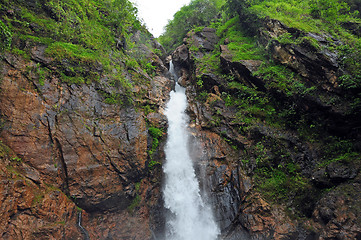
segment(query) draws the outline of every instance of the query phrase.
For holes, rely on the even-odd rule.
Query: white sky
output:
[[[148,29],[155,37],[159,37],[163,31],[163,29],[168,22],[168,20],[172,19],[174,14],[183,6],[190,3],[191,0],[129,0],[137,6],[138,10],[138,14],[139,18],[143,20],[146,25]]]

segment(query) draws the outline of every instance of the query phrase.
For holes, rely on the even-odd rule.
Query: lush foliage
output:
[[[158,148],[160,139],[162,138],[164,134],[162,130],[158,128],[154,127],[149,127],[148,132],[152,138],[152,145],[150,150],[149,151],[149,155],[152,159],[153,154],[156,150]],[[154,160],[153,162],[151,161],[153,164],[154,166]]]
[[[357,18],[358,12],[354,12],[345,1],[329,0],[296,1],[292,0],[227,0],[223,7],[217,9],[219,14],[205,24],[194,24],[192,34],[208,26],[216,29],[220,40],[214,51],[198,53],[199,49],[191,43],[188,47],[195,65],[193,82],[198,92],[197,100],[211,105],[218,100],[213,89],[207,89],[206,75],[213,74],[224,83],[217,86],[223,90],[220,95],[226,106],[235,112],[232,123],[241,135],[251,138],[254,143],[242,152],[243,159],[241,164],[252,173],[256,184],[255,188],[269,200],[284,204],[303,216],[310,216],[312,212],[311,202],[315,202],[321,193],[312,184],[295,158],[295,153],[305,151],[281,138],[282,134],[292,132],[299,141],[313,144],[322,158],[315,160],[320,168],[335,162],[346,164],[354,162],[361,156],[353,145],[351,140],[338,137],[328,130],[326,125],[327,117],[303,109],[302,103],[315,99],[325,105],[334,106],[348,106],[350,116],[361,113],[361,97],[359,93],[361,86],[361,42],[354,30],[348,26],[359,26],[361,22]],[[342,93],[338,95],[325,92],[320,83],[312,83],[287,66],[273,60],[269,52],[271,41],[287,46],[307,46],[315,52],[329,51],[339,53],[339,64],[346,71],[336,81]],[[235,74],[229,73],[225,74],[220,64],[220,45],[226,45],[233,57],[232,61],[255,60],[263,63],[252,74],[264,83],[264,90],[251,85]],[[182,22],[192,10],[190,6],[181,10],[169,24],[164,35],[160,39],[172,50],[181,43],[184,36],[192,27],[181,28]],[[279,20],[287,26],[297,29],[301,34],[285,33],[273,38],[267,43],[260,44],[258,36],[260,25],[254,24],[254,21],[262,22],[265,16]],[[241,148],[237,143],[237,139],[231,139],[222,128],[222,122],[227,121],[220,108],[215,108],[207,126],[218,132],[236,150]],[[312,32],[324,37],[327,45],[306,34]],[[251,136],[261,128],[263,137]]]
[[[7,48],[9,48],[11,44],[11,39],[12,35],[10,31],[6,25],[0,20],[0,52]]]
[[[4,13],[14,11],[10,14],[2,14],[0,25],[2,43],[1,48],[9,47],[11,39],[22,42],[27,42],[31,45],[47,44],[46,54],[53,59],[56,66],[55,71],[61,80],[70,84],[89,83],[93,81],[98,81],[101,76],[108,75],[111,82],[115,81],[113,77],[115,74],[118,80],[116,85],[124,89],[124,92],[130,92],[131,85],[123,74],[128,70],[134,70],[129,73],[134,76],[133,80],[144,78],[139,76],[140,68],[154,70],[152,66],[146,67],[147,62],[144,56],[137,49],[134,43],[137,39],[132,36],[138,31],[140,36],[145,35],[149,38],[150,35],[137,18],[137,10],[129,0],[96,0],[78,1],[73,0],[59,1],[53,0],[44,2],[40,0],[30,2],[19,0],[12,2],[7,0],[0,4],[0,11]],[[29,54],[29,48],[25,48],[23,44],[13,46],[11,51],[27,58]]]
[[[174,16],[172,20],[170,20],[165,28],[165,33],[160,36],[159,39],[160,42],[166,49],[169,52],[174,50],[174,48],[182,44],[182,40],[188,31],[196,27],[207,26],[214,20],[216,19],[219,12],[225,1],[226,0],[192,0],[190,4],[182,7]]]

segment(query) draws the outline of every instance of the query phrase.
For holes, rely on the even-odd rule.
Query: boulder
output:
[[[175,66],[184,67],[186,68],[189,67],[189,58],[188,47],[184,44],[180,46],[176,48],[176,49],[172,54],[172,59],[173,63]]]
[[[347,165],[340,162],[333,162],[327,166],[327,172],[329,176],[330,179],[335,182],[339,182],[348,180],[353,179],[357,176],[359,168],[358,166]]]
[[[218,43],[219,39],[217,35],[216,34],[216,30],[212,28],[206,28],[208,27],[204,28],[203,29],[203,30],[195,32],[196,31],[192,31],[187,34],[185,39],[184,40],[187,44],[191,45],[196,48],[197,48],[201,51],[210,52],[214,50],[215,49],[215,45]]]

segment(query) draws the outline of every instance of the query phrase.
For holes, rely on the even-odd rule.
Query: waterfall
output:
[[[170,100],[166,108],[165,115],[167,116],[169,125],[168,130],[168,137],[165,149],[166,161],[163,167],[165,175],[165,185],[163,190],[165,207],[170,210],[170,216],[167,217],[166,232],[166,240],[216,240],[219,234],[219,229],[213,218],[211,209],[202,198],[200,193],[199,184],[195,174],[192,161],[190,157],[188,146],[188,140],[189,136],[187,130],[188,116],[184,113],[187,106],[187,101],[184,88],[180,86],[176,83],[175,91],[170,92]],[[175,76],[172,63],[170,63],[170,73]]]

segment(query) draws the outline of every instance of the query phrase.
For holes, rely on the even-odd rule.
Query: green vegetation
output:
[[[161,163],[157,161],[151,160],[150,162],[149,160],[148,168],[150,169],[152,169],[156,166],[160,166],[161,164]]]
[[[157,149],[159,145],[159,140],[164,136],[164,132],[160,129],[152,126],[148,128],[148,132],[152,138],[152,144],[151,148],[148,153],[151,159],[154,153]],[[151,164],[152,161],[148,164],[154,166],[158,162],[154,161],[153,160],[153,164]]]
[[[255,181],[255,188],[270,201],[284,204],[299,216],[311,216],[313,207],[306,201],[316,202],[321,194],[301,168],[296,158],[297,154],[304,151],[297,144],[288,142],[287,137],[283,139],[282,134],[292,134],[298,143],[312,144],[321,158],[313,160],[318,167],[325,167],[334,162],[348,165],[357,162],[360,156],[359,150],[353,146],[353,139],[338,137],[329,129],[327,116],[309,110],[309,101],[313,101],[322,106],[333,107],[340,110],[346,108],[350,118],[358,119],[361,112],[361,43],[359,31],[361,22],[357,17],[359,13],[354,11],[358,7],[353,1],[331,0],[309,0],[305,1],[283,0],[229,0],[216,1],[219,5],[211,10],[216,12],[211,19],[202,14],[203,22],[189,16],[197,7],[197,3],[203,2],[207,7],[211,7],[214,1],[192,1],[189,5],[182,8],[167,25],[166,31],[159,39],[169,51],[182,44],[183,37],[187,34],[191,36],[201,31],[206,27],[214,27],[220,40],[212,52],[200,52],[199,47],[189,42],[188,46],[194,66],[192,80],[197,92],[196,100],[209,104],[211,116],[207,126],[221,135],[236,150],[240,151],[243,159],[240,163],[251,172]],[[317,54],[328,52],[338,54],[338,62],[343,71],[333,84],[339,93],[335,94],[325,91],[325,84],[321,79],[317,82],[312,82],[290,64],[282,63],[273,58],[271,50],[276,45],[288,49],[307,48],[311,52]],[[251,76],[261,80],[263,86],[256,86],[233,72],[225,73],[220,64],[220,45],[226,45],[232,56],[232,61],[255,60],[260,64]],[[219,80],[220,95],[226,106],[235,113],[231,118],[223,115],[221,109],[212,107],[212,96],[218,93],[207,84],[206,75],[215,75]],[[236,144],[236,139],[228,138],[221,126],[224,121],[228,123],[232,120],[232,126],[253,143],[242,151]],[[268,38],[259,38],[268,31],[262,23],[268,21],[266,17],[278,20],[290,29],[276,33]],[[181,29],[187,21],[193,23]],[[321,40],[309,33],[317,34]]]
[[[30,52],[33,46],[46,46],[45,57],[49,63],[38,65],[28,71],[37,75],[40,86],[44,85],[46,80],[52,77],[57,77],[60,81],[70,84],[90,84],[94,82],[99,82],[101,78],[105,83],[117,88],[117,92],[107,93],[104,99],[108,104],[123,104],[131,102],[136,97],[132,90],[133,86],[138,84],[149,85],[149,79],[146,75],[154,76],[157,68],[151,64],[147,54],[140,47],[143,43],[152,51],[160,53],[158,49],[153,49],[151,42],[150,34],[137,18],[137,10],[129,0],[71,0],[61,1],[51,0],[44,3],[40,0],[29,2],[21,0],[15,1],[4,1],[0,3],[0,35],[1,41],[0,52],[8,48],[13,54],[20,55],[30,61]]]
[[[280,20],[283,23],[290,27],[293,27],[308,32],[324,32],[332,28],[337,28],[337,25],[341,22],[358,20],[353,16],[356,14],[350,14],[348,4],[342,1],[332,0],[325,0],[295,1],[271,0],[269,1],[262,1],[251,3],[248,9],[250,12],[262,17],[267,16],[271,18]]]
[[[0,53],[6,49],[10,47],[11,43],[12,34],[7,26],[0,20]]]
[[[141,201],[141,197],[140,193],[141,182],[137,182],[137,184],[136,182],[134,186],[135,188],[136,196],[135,196],[130,204],[127,208],[127,210],[131,213],[133,213],[135,210],[139,205]]]
[[[249,36],[244,30],[241,26],[239,17],[235,16],[224,23],[225,24],[219,24],[223,21],[219,21],[218,24],[212,24],[215,26],[219,25],[217,29],[217,35],[222,38],[220,42],[224,42],[227,39],[230,43],[226,45],[231,52],[233,56],[233,61],[244,60],[260,60],[264,59],[264,52],[261,48],[257,46],[255,37]]]
[[[190,4],[182,7],[178,12],[174,15],[172,20],[170,20],[165,28],[165,33],[159,37],[159,41],[165,48],[167,52],[173,51],[177,46],[181,45],[183,39],[187,32],[196,27],[199,31],[203,25],[203,27],[210,25],[209,24],[213,21],[217,15],[219,11],[225,2],[225,0],[192,0]]]
[[[127,210],[131,213],[133,213],[136,207],[138,207],[141,201],[141,196],[137,194],[135,198],[133,199],[131,203],[128,207]]]
[[[361,113],[361,43],[359,31],[361,22],[355,1],[329,0],[192,0],[190,4],[180,9],[166,27],[166,31],[159,39],[169,53],[182,44],[184,36],[200,33],[206,27],[214,27],[220,40],[213,51],[199,53],[201,47],[188,42],[192,60],[195,66],[192,80],[197,92],[196,100],[209,104],[211,115],[206,126],[219,133],[230,146],[242,156],[241,164],[250,171],[255,181],[255,189],[263,194],[268,200],[284,204],[289,207],[300,205],[313,187],[296,160],[298,154],[307,151],[299,146],[300,142],[306,146],[312,145],[321,157],[313,164],[317,167],[325,167],[334,162],[347,164],[356,162],[360,157],[359,151],[347,137],[336,137],[330,128],[327,118],[309,110],[316,102],[316,110],[334,108],[338,111],[347,109],[348,116],[355,118]],[[162,51],[152,47],[149,41],[150,35],[136,17],[137,9],[127,0],[55,0],[43,1],[5,0],[0,3],[0,53],[8,51],[28,61],[33,57],[32,48],[46,45],[43,62],[27,68],[27,74],[36,78],[41,89],[49,78],[54,77],[67,84],[94,84],[107,104],[135,104],[137,86],[149,86],[149,78],[157,75],[157,68],[141,46],[147,46],[154,54],[161,55]],[[286,47],[305,46],[312,52],[319,54],[324,52],[337,54],[342,71],[335,73],[343,75],[328,82],[313,82],[288,64],[282,64],[271,56],[271,47],[276,45]],[[255,84],[238,73],[222,69],[220,60],[221,46],[226,44],[233,61],[252,60],[258,63],[250,77],[262,83]],[[164,135],[163,130],[148,123],[149,144],[148,149],[148,170],[162,164],[153,157]],[[261,40],[260,35],[268,33],[265,27],[259,28],[267,18],[280,20],[290,31],[283,30]],[[234,135],[238,134],[247,138],[251,144],[243,149],[221,128],[224,121],[234,130]],[[139,194],[140,182],[135,185],[137,194],[128,208],[132,213],[142,200]],[[219,90],[211,89],[206,77],[212,75],[219,80]],[[143,101],[140,105],[145,114],[156,111],[155,105]],[[235,116],[224,116],[222,106],[213,107],[215,102],[221,101]],[[313,33],[325,40],[319,41],[307,33]],[[11,157],[11,161],[16,164],[21,158]],[[137,94],[145,94],[147,90],[141,89]],[[37,196],[34,201],[39,202],[42,196]],[[5,153],[1,148],[0,157]],[[91,127],[84,125],[90,131]]]
[[[22,159],[20,157],[16,156],[15,156],[11,158],[12,161],[17,162],[22,162]]]

